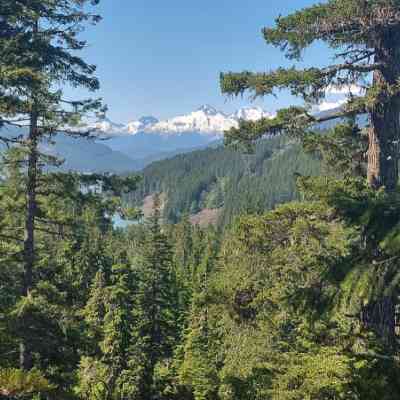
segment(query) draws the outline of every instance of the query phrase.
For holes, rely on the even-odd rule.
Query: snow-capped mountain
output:
[[[232,114],[228,115],[208,105],[204,105],[195,111],[160,121],[156,118],[152,116],[143,117],[138,120],[134,120],[125,125],[114,123],[108,119],[104,119],[92,125],[102,133],[112,136],[134,135],[140,133],[155,133],[169,136],[178,134],[191,133],[198,133],[213,137],[222,137],[224,131],[237,126],[240,119],[255,121],[264,118],[269,118],[273,115],[258,107],[249,107],[243,108]]]
[[[89,123],[89,128],[92,128],[97,130],[105,134],[112,135],[117,135],[124,131],[125,131],[126,127],[122,124],[115,123],[109,119],[107,118],[103,118],[90,125]]]
[[[195,111],[168,119],[160,121],[153,117],[146,117],[129,123],[125,126],[120,135],[110,135],[110,139],[107,144],[115,151],[121,152],[135,159],[142,158],[153,158],[161,154],[168,154],[187,151],[206,146],[223,138],[224,132],[233,127],[237,127],[240,119],[250,120],[254,121],[264,117],[270,118],[272,115],[257,107],[251,108],[249,107],[242,109],[230,115],[228,115],[208,105],[204,105]]]
[[[64,169],[85,172],[102,172],[106,171],[123,172],[137,170],[153,161],[167,158],[180,153],[188,152],[213,145],[217,145],[222,142],[223,132],[238,125],[240,119],[250,120],[254,121],[263,118],[272,118],[273,115],[257,107],[252,108],[248,107],[228,115],[209,106],[203,106],[197,110],[187,114],[162,121],[158,121],[155,117],[144,117],[125,125],[115,123],[105,118],[93,124],[81,128],[93,127],[99,130],[99,140],[73,139],[60,134],[48,143],[42,143],[42,150],[65,159]],[[6,131],[1,133],[11,137],[25,133],[15,127],[15,131]],[[330,121],[317,126],[322,130],[333,126],[339,121]],[[359,120],[361,125],[367,125],[367,120],[365,116]],[[331,113],[335,111],[330,109],[319,114]],[[6,148],[0,144],[0,153]]]
[[[145,116],[136,121],[132,121],[127,124],[124,130],[131,134],[135,134],[148,128],[158,123],[159,121],[158,119],[152,116]]]
[[[210,106],[206,105],[186,115],[179,116],[159,122],[149,127],[148,131],[153,132],[162,133],[170,135],[179,134],[190,132],[195,132],[215,136],[221,136],[223,132],[237,125],[237,120],[221,112]]]
[[[255,121],[259,120],[263,118],[273,118],[274,116],[275,115],[264,110],[260,107],[244,107],[246,108],[242,108],[232,115],[231,118],[232,118],[237,121],[238,120]]]
[[[158,119],[152,116],[145,116],[136,121],[132,121],[125,125],[124,124],[116,123],[107,118],[102,118],[97,121],[83,125],[81,129],[83,130],[88,129],[93,129],[97,130],[100,137],[110,137],[126,135],[135,134],[140,131],[143,131],[149,127],[159,122]]]

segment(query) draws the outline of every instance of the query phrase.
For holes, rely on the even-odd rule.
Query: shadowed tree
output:
[[[83,116],[101,109],[101,103],[97,100],[70,101],[64,98],[62,87],[66,84],[95,91],[99,86],[98,80],[94,77],[95,67],[77,56],[76,52],[83,49],[87,44],[77,37],[85,23],[95,23],[100,20],[99,16],[92,14],[87,6],[97,4],[99,0],[11,0],[1,1],[0,10],[1,19],[0,50],[0,122],[3,127],[0,140],[8,145],[19,145],[22,151],[19,163],[25,168],[26,174],[25,194],[26,198],[22,260],[24,267],[22,296],[29,298],[34,287],[33,273],[36,259],[36,245],[35,234],[38,228],[38,219],[41,206],[38,195],[51,194],[46,176],[46,166],[51,165],[58,166],[59,162],[56,158],[42,152],[41,147],[42,142],[51,143],[53,136],[62,132],[67,135],[76,136],[89,136],[92,132],[77,127]],[[28,341],[21,341],[20,360],[21,367],[28,370],[33,367],[32,352]]]
[[[302,135],[306,130],[310,131],[317,122],[368,113],[370,124],[368,131],[369,140],[368,151],[368,167],[367,172],[369,185],[377,189],[383,187],[389,192],[395,189],[398,177],[398,159],[400,124],[400,49],[398,45],[400,37],[400,0],[331,0],[300,10],[286,17],[278,17],[275,27],[262,29],[266,42],[282,50],[289,60],[300,61],[304,50],[315,42],[321,41],[334,51],[336,63],[322,68],[280,68],[274,71],[255,73],[246,71],[239,73],[221,73],[221,84],[222,92],[229,95],[237,96],[249,92],[254,98],[269,95],[275,95],[278,90],[289,89],[293,95],[303,98],[306,103],[306,107],[290,107],[279,111],[275,118],[251,122],[242,121],[238,129],[234,128],[227,135],[227,142],[232,143],[250,143],[266,134],[275,134],[286,132],[296,135]],[[349,92],[347,104],[337,113],[320,117],[309,114],[309,105],[322,100],[326,95],[327,88],[336,87],[346,88],[352,85],[361,85],[365,95],[355,96]]]

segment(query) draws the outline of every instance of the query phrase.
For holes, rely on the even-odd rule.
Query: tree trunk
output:
[[[25,222],[24,255],[24,268],[23,297],[29,297],[33,286],[33,271],[35,260],[35,219],[37,204],[36,198],[37,180],[38,154],[38,114],[34,110],[31,114],[30,129],[28,139],[28,160],[27,183],[27,200]],[[32,358],[32,351],[28,340],[20,342],[20,366],[22,369],[29,370],[33,367]]]
[[[38,155],[38,145],[39,137],[38,122],[39,116],[37,100],[33,90],[32,99],[32,107],[30,115],[30,124],[27,149],[28,149],[27,172],[26,202],[26,209],[24,233],[24,240],[23,263],[24,263],[23,288],[22,296],[26,298],[30,297],[33,286],[33,273],[35,262],[35,220],[37,205],[36,197],[37,183]],[[32,347],[25,331],[25,339],[20,342],[20,368],[26,370],[30,370],[33,366]],[[39,19],[36,19],[32,29],[34,39],[39,31]],[[24,324],[24,320],[22,325],[25,330]]]
[[[388,30],[375,40],[375,62],[384,66],[373,73],[373,88],[376,93],[377,98],[374,105],[370,110],[370,118],[368,160],[368,182],[372,188],[377,189],[384,187],[387,192],[393,192],[397,187],[399,168],[400,112],[400,95],[397,88],[400,78],[400,50],[399,45],[400,35],[397,31]],[[393,351],[396,347],[396,303],[392,297],[384,297],[364,307],[361,313],[361,320],[364,327],[373,330],[386,346]],[[379,249],[378,245],[374,244],[375,249]]]
[[[376,189],[383,187],[389,192],[395,190],[398,178],[399,144],[400,122],[400,114],[399,99],[393,99],[389,103],[376,105],[371,112],[371,126],[369,129],[368,169],[368,181],[370,186]],[[380,82],[380,77],[374,76],[374,82]]]
[[[398,43],[400,39],[399,35],[389,32],[378,40],[375,47],[375,62],[385,65],[382,69],[374,72],[373,79],[373,85],[375,89],[379,89],[379,93],[377,101],[370,111],[371,125],[369,132],[368,167],[368,181],[371,187],[377,189],[384,187],[389,192],[394,191],[397,185],[398,178],[398,174],[400,127],[400,95],[393,96],[387,91],[397,85],[400,77],[400,51],[398,47]]]
[[[396,342],[396,306],[392,297],[385,297],[384,298],[366,305],[361,312],[361,320],[364,327],[375,332],[375,333],[389,349],[394,350]]]

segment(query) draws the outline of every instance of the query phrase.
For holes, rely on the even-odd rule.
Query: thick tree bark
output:
[[[384,65],[383,69],[374,71],[373,80],[374,88],[381,88],[382,100],[377,103],[371,110],[370,114],[371,120],[371,126],[369,130],[368,171],[368,181],[371,186],[376,189],[383,187],[388,191],[393,191],[396,187],[398,179],[398,174],[400,127],[400,96],[396,95],[392,98],[390,93],[385,93],[389,88],[397,85],[400,77],[400,52],[398,48],[398,43],[400,39],[399,35],[389,33],[379,40],[376,46],[376,51],[375,62]]]
[[[398,178],[399,146],[400,122],[400,114],[399,99],[396,98],[387,104],[381,104],[375,107],[371,113],[371,126],[369,130],[368,169],[368,181],[371,187],[377,189],[384,186],[387,191],[393,191],[396,187]]]
[[[399,170],[400,108],[400,96],[396,87],[399,83],[400,77],[400,49],[398,45],[400,38],[400,33],[389,30],[375,41],[375,62],[384,66],[380,69],[375,71],[373,77],[373,88],[377,90],[378,96],[376,103],[370,111],[371,125],[369,129],[368,172],[368,181],[371,187],[378,189],[384,187],[387,192],[393,192],[397,186]],[[392,351],[396,349],[396,303],[392,297],[384,297],[363,307],[361,315],[361,320],[364,327],[373,330],[386,346]],[[378,248],[376,243],[374,248]]]
[[[33,272],[35,261],[35,220],[37,205],[36,195],[37,183],[38,153],[38,114],[34,110],[31,115],[30,128],[28,139],[28,159],[27,182],[27,200],[25,222],[24,255],[24,274],[23,291],[22,296],[29,297],[33,287]],[[32,350],[28,340],[20,342],[20,366],[22,369],[29,370],[33,367],[32,354]]]

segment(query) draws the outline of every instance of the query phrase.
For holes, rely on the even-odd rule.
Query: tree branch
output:
[[[274,71],[267,73],[253,73],[246,71],[239,73],[222,73],[220,77],[221,92],[224,94],[235,96],[243,95],[246,92],[253,92],[253,98],[269,95],[275,95],[275,90],[290,89],[293,96],[301,96],[306,100],[311,98],[316,99],[325,97],[325,90],[332,84],[341,72],[346,71],[363,75],[377,70],[381,70],[385,65],[381,63],[361,64],[355,63],[345,63],[329,66],[321,69],[315,68],[311,68],[300,70],[293,67],[288,69],[280,68]],[[346,80],[350,83],[353,83],[362,77],[361,76]]]
[[[225,140],[226,144],[235,144],[242,143],[248,145],[261,138],[267,135],[274,135],[287,133],[295,137],[302,137],[306,131],[317,123],[327,122],[328,121],[348,117],[365,112],[365,110],[362,105],[355,109],[350,104],[346,107],[336,112],[320,116],[316,115],[310,115],[306,108],[296,107],[291,107],[287,109],[279,110],[276,117],[271,119],[265,118],[255,121],[247,121],[243,120],[239,122],[239,128],[232,128],[225,133]]]

